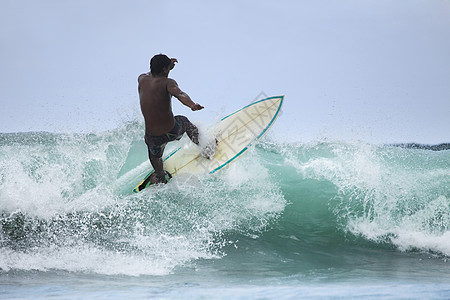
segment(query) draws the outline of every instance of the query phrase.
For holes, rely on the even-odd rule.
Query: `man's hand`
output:
[[[169,68],[169,70],[172,70],[174,67],[176,62],[177,64],[178,62],[179,61],[175,58],[171,58],[171,62]]]
[[[192,111],[195,111],[203,109],[204,107],[197,103],[196,103],[190,107]]]

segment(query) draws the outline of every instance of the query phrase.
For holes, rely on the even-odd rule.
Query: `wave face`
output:
[[[307,274],[340,266],[345,263],[356,267],[355,256],[366,257],[392,255],[429,254],[442,263],[450,254],[450,152],[345,142],[319,142],[308,144],[280,143],[265,139],[237,161],[217,174],[200,176],[178,176],[167,185],[147,189],[137,195],[130,192],[148,166],[147,150],[143,141],[142,124],[136,122],[108,132],[75,135],[40,133],[0,134],[0,269],[4,271],[55,270],[112,275],[164,275],[173,273],[180,268],[214,261],[237,268],[244,262],[254,271],[280,272],[285,275],[302,273]]]

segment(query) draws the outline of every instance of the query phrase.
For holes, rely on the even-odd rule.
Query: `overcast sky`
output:
[[[268,96],[285,95],[283,113],[275,125],[272,134],[282,139],[304,142],[323,138],[360,140],[377,143],[390,142],[410,142],[437,143],[450,142],[450,0],[369,1],[362,0],[258,1],[44,1],[0,0],[0,95],[1,107],[0,132],[36,131],[85,132],[112,129],[129,119],[141,118],[137,93],[137,75],[148,71],[150,58],[156,53],[164,53],[180,61],[170,75],[197,102],[205,106],[204,111],[192,112],[178,103],[174,104],[174,113],[187,115],[192,121],[211,122],[218,116],[224,116],[251,102],[262,92]]]

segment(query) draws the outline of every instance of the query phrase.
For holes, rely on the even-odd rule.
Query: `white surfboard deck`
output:
[[[164,169],[174,176],[185,173],[194,174],[198,174],[213,173],[227,166],[248,150],[249,147],[263,137],[264,135],[273,124],[279,114],[284,100],[284,96],[275,96],[252,103],[237,111],[223,118],[217,125],[214,132],[217,142],[217,146],[214,156],[210,159],[203,157],[200,153],[200,148],[193,143],[175,150],[164,159]],[[132,191],[136,193],[150,185],[145,181],[153,172],[153,168],[138,185]]]

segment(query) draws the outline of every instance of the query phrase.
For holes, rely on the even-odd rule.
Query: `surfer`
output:
[[[167,183],[171,176],[168,172],[163,170],[163,162],[162,157],[165,147],[168,142],[181,139],[185,131],[194,144],[199,145],[198,128],[193,124],[184,116],[174,116],[172,111],[171,100],[172,96],[176,97],[181,103],[188,107],[193,111],[197,111],[205,108],[197,103],[193,102],[189,96],[179,88],[176,81],[168,77],[169,73],[178,61],[174,58],[170,58],[163,54],[158,54],[153,57],[150,62],[150,73],[141,74],[138,78],[138,88],[141,110],[143,114],[145,122],[145,139],[148,149],[149,159],[155,171],[152,183]]]

